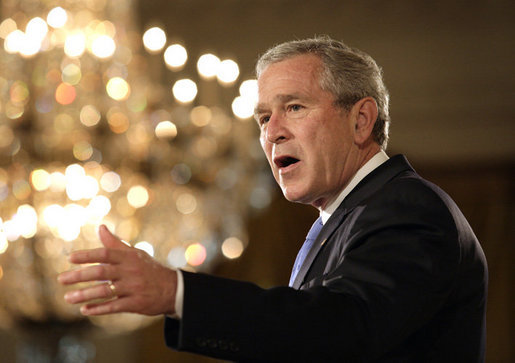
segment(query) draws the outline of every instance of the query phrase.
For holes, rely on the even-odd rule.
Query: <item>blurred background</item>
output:
[[[130,315],[87,320],[62,302],[63,289],[55,284],[55,274],[70,267],[65,257],[71,250],[97,246],[96,227],[105,222],[121,237],[171,266],[254,282],[266,288],[287,283],[295,255],[317,213],[313,208],[286,202],[272,179],[256,141],[257,129],[248,113],[255,95],[253,67],[258,55],[277,42],[326,34],[367,52],[382,66],[390,93],[392,124],[388,154],[405,153],[420,174],[442,187],[456,200],[482,243],[490,267],[487,362],[512,362],[515,358],[514,337],[514,236],[515,198],[513,185],[515,160],[515,71],[515,4],[511,1],[369,1],[365,2],[285,0],[175,0],[171,1],[99,0],[1,0],[0,5],[0,346],[1,362],[211,362],[215,360],[169,350],[163,345],[162,318],[148,319]]]

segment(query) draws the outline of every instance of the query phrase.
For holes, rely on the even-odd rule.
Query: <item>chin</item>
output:
[[[291,190],[292,188],[281,187],[284,196],[287,201],[294,202],[304,204],[310,204],[310,201],[306,200],[307,198],[308,200],[306,193],[304,193],[297,191]]]
[[[295,192],[294,194],[289,188],[282,186],[281,187],[281,188],[283,195],[285,198],[287,200],[291,202],[295,202],[296,200]]]

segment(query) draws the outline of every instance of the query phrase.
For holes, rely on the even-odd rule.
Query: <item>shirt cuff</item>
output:
[[[184,289],[184,281],[182,273],[183,272],[179,269],[176,270],[177,274],[177,284],[175,302],[175,313],[173,317],[176,318],[181,319],[183,314]]]

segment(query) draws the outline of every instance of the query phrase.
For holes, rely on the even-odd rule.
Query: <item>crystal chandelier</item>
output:
[[[101,246],[96,233],[99,224],[105,224],[121,238],[146,251],[166,265],[205,272],[222,258],[239,258],[247,243],[244,221],[247,215],[269,205],[271,184],[250,117],[256,95],[256,80],[241,81],[238,88],[239,67],[233,59],[222,60],[212,53],[197,57],[196,73],[187,74],[183,66],[192,60],[183,44],[169,44],[164,30],[155,26],[140,34],[133,23],[133,4],[131,0],[46,1],[26,0],[2,0],[0,67],[0,327],[9,328],[28,322],[43,324],[56,322],[67,324],[86,321],[74,307],[67,306],[62,299],[64,291],[56,282],[56,274],[70,268],[65,256],[72,250]],[[149,322],[148,318],[128,314],[91,318],[92,323],[113,331],[133,330]],[[217,95],[222,92],[233,94],[232,108],[225,106]]]

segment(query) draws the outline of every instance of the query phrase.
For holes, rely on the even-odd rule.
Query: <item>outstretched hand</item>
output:
[[[68,260],[75,264],[86,264],[99,263],[95,265],[80,266],[80,268],[61,273],[58,277],[58,281],[64,285],[69,285],[84,282],[98,282],[97,284],[68,292],[64,297],[67,302],[73,304],[84,304],[81,308],[81,313],[85,315],[99,315],[123,312],[130,312],[148,315],[174,314],[175,297],[177,282],[177,275],[175,271],[160,264],[143,251],[126,245],[103,225],[99,229],[100,238],[104,248],[72,252]]]

